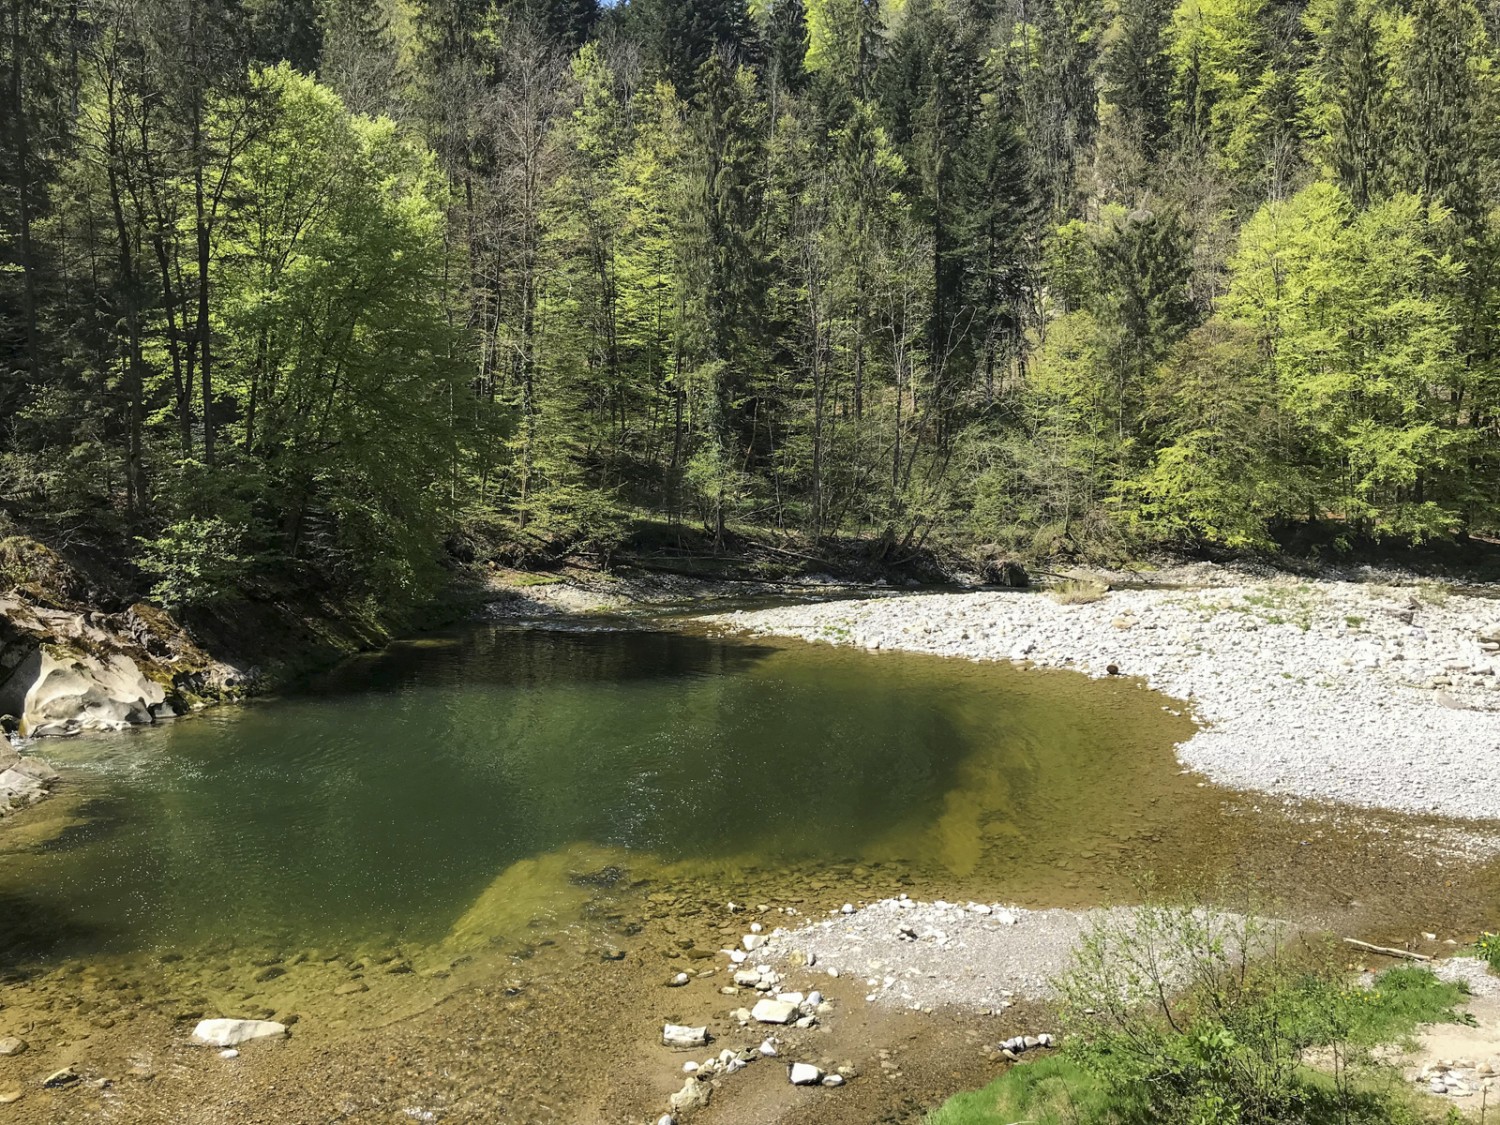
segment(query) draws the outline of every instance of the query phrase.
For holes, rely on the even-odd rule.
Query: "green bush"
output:
[[[167,608],[201,606],[227,599],[239,592],[239,583],[248,572],[252,561],[243,550],[243,530],[216,516],[205,518],[192,517],[172,524],[156,539],[137,539],[141,552],[137,561],[144,572],[155,579],[151,592],[153,598]]]
[[[1290,945],[1280,930],[1252,919],[1187,909],[1148,908],[1110,916],[1085,936],[1072,969],[1060,980],[1066,1033],[1060,1054],[1012,1067],[985,1090],[957,1096],[929,1117],[929,1125],[1269,1125],[1393,1125],[1420,1120],[1398,1075],[1373,1055],[1372,1048],[1407,1036],[1418,1023],[1455,1019],[1462,988],[1440,981],[1427,969],[1401,967],[1382,974],[1371,988],[1360,987],[1313,948]]]

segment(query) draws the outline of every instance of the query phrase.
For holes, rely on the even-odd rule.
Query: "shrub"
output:
[[[1461,988],[1438,980],[1428,969],[1401,967],[1380,975],[1373,988],[1359,987],[1312,948],[1290,946],[1280,928],[1256,920],[1198,910],[1150,907],[1109,915],[1084,937],[1071,971],[1059,981],[1067,1032],[1060,1054],[1013,1066],[983,1090],[957,1096],[928,1117],[928,1125],[1251,1125],[1395,1125],[1420,1120],[1395,1069],[1377,1061],[1372,1048],[1407,1035],[1419,1023],[1453,1019]]]

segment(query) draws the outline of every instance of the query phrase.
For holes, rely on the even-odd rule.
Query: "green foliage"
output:
[[[1345,974],[1287,946],[1276,928],[1249,918],[1191,909],[1146,907],[1131,922],[1104,921],[1085,937],[1073,969],[1059,982],[1069,1014],[1072,1056],[1109,1087],[1140,1099],[1141,1120],[1234,1123],[1396,1121],[1408,1116],[1397,1085],[1389,1083],[1367,1049],[1410,1032],[1418,1022],[1452,1019],[1460,991],[1424,970],[1398,969],[1382,975],[1371,990],[1348,984]]]
[[[240,584],[249,572],[251,559],[243,550],[243,531],[220,517],[192,518],[169,525],[157,538],[138,540],[140,551],[138,565],[153,581],[151,597],[168,608],[198,608],[231,599],[241,593]]]
[[[12,3],[0,45],[0,453],[0,500],[29,524],[128,560],[138,539],[187,544],[213,516],[238,530],[250,560],[244,582],[288,578],[356,597],[410,598],[434,581],[441,548],[476,528],[502,554],[608,556],[634,518],[700,522],[721,546],[728,523],[806,537],[867,536],[892,558],[932,544],[1002,543],[1024,553],[1121,554],[1158,541],[1265,549],[1303,521],[1339,523],[1338,540],[1432,538],[1500,529],[1500,167],[1492,13],[1473,1],[1058,0],[981,6],[912,0],[644,0],[603,12],[587,0],[492,6],[464,0],[371,8],[354,0],[280,0],[245,10],[212,4],[186,29],[148,4]]]
[[[1356,214],[1339,188],[1318,183],[1285,203],[1268,204],[1246,226],[1231,264],[1232,281],[1221,307],[1226,318],[1255,332],[1263,359],[1263,375],[1296,435],[1287,460],[1308,483],[1313,510],[1338,515],[1375,533],[1423,537],[1448,533],[1458,520],[1451,498],[1433,494],[1427,482],[1461,453],[1466,437],[1446,424],[1447,393],[1466,379],[1457,350],[1459,323],[1446,291],[1460,269],[1436,244],[1443,213],[1411,196],[1398,196]]]
[[[1351,985],[1344,973],[1322,964],[1308,951],[1287,948],[1276,929],[1252,920],[1190,909],[1147,907],[1133,917],[1101,922],[1085,937],[1073,969],[1060,981],[1070,1027],[1060,1053],[1012,1067],[984,1090],[957,1096],[927,1118],[930,1125],[1007,1125],[1022,1120],[1047,1125],[1145,1125],[1162,1122],[1223,1125],[1336,1125],[1419,1121],[1396,1071],[1370,1049],[1405,1038],[1420,1024],[1456,1020],[1461,990],[1421,968],[1396,968],[1380,975],[1370,989]]]

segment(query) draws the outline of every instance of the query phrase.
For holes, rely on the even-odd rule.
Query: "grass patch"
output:
[[[1086,604],[1097,602],[1104,598],[1108,591],[1107,585],[1099,581],[1091,579],[1068,579],[1049,589],[1049,595],[1057,604],[1066,605]]]
[[[1053,1056],[1013,1067],[983,1089],[956,1095],[926,1117],[927,1125],[1011,1125],[1014,1121],[1038,1125],[1113,1125],[1133,1119],[1121,1115],[1120,1096],[1086,1068],[1064,1056]]]
[[[1452,591],[1448,584],[1433,580],[1418,580],[1415,586],[1415,595],[1418,600],[1424,603],[1435,606],[1441,606],[1446,603]]]
[[[565,580],[561,576],[541,573],[525,573],[517,576],[507,583],[512,586],[524,588],[531,587],[547,586],[561,583]]]
[[[1355,1044],[1371,1047],[1395,1041],[1411,1034],[1418,1024],[1453,1022],[1472,1022],[1472,1017],[1458,1011],[1457,1006],[1468,993],[1465,986],[1440,980],[1426,967],[1402,966],[1390,969],[1378,976],[1372,989],[1358,989],[1344,992],[1337,1000],[1350,1014],[1348,1039]]]

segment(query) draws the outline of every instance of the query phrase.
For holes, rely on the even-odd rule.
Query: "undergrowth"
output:
[[[1427,968],[1399,967],[1382,974],[1370,988],[1359,986],[1321,948],[1290,944],[1277,929],[1250,920],[1196,911],[1145,908],[1127,922],[1112,918],[1088,934],[1069,973],[1060,980],[1065,1033],[1059,1053],[1013,1066],[984,1089],[955,1096],[928,1117],[928,1125],[1320,1125],[1416,1125],[1429,1119],[1409,1088],[1373,1048],[1408,1038],[1419,1024],[1465,1019],[1457,1010],[1465,989],[1439,980]]]

